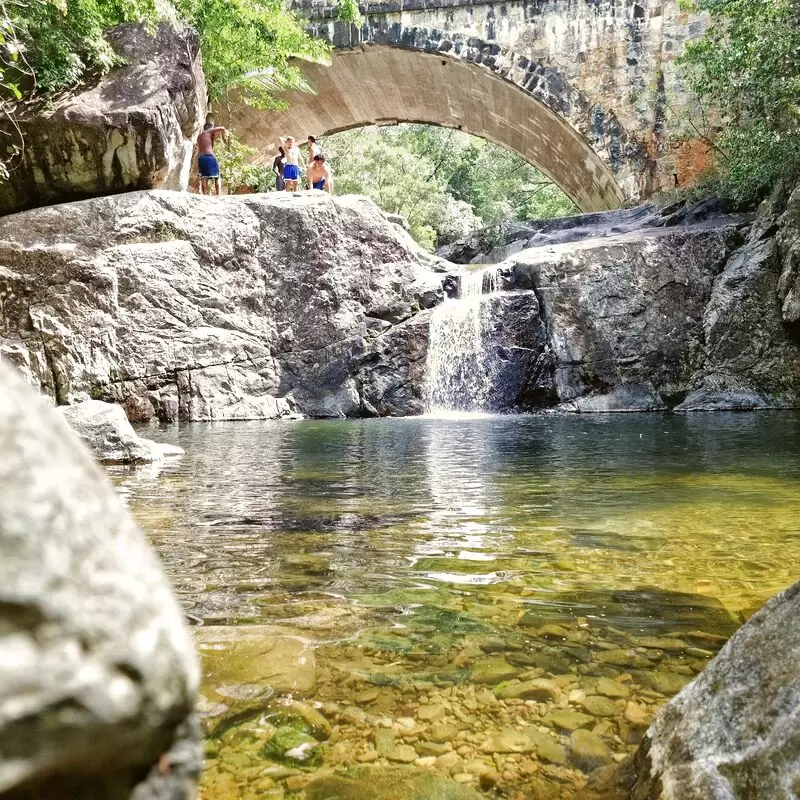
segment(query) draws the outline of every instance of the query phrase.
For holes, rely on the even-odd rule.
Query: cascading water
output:
[[[426,372],[425,403],[427,413],[460,411],[465,412],[484,411],[494,383],[495,363],[486,345],[486,338],[490,328],[490,321],[485,302],[486,296],[497,291],[498,276],[496,267],[492,266],[461,275],[459,298],[447,300],[435,309],[431,317]]]

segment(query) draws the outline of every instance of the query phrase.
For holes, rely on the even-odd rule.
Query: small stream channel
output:
[[[654,712],[697,673],[732,632],[769,596],[795,581],[800,544],[800,415],[790,413],[559,416],[555,415],[203,424],[147,430],[148,435],[185,447],[186,455],[158,471],[111,469],[112,476],[157,549],[196,631],[204,672],[202,710],[208,738],[203,800],[297,797],[468,797],[579,798],[591,769],[631,753]],[[436,782],[445,777],[453,783],[461,794],[449,794]]]

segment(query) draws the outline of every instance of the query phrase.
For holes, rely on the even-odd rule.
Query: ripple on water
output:
[[[441,777],[440,790],[560,798],[583,797],[588,769],[631,753],[656,709],[693,677],[740,623],[770,595],[793,582],[800,549],[800,416],[767,414],[479,417],[335,422],[196,424],[147,432],[185,448],[186,456],[157,474],[113,468],[112,475],[163,559],[197,632],[204,669],[202,712],[209,732],[205,800],[300,793],[308,780],[334,768],[348,790],[400,768],[412,786],[421,770]],[[315,782],[308,796],[328,789]]]

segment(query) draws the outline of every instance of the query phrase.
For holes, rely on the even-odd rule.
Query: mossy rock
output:
[[[310,766],[319,766],[321,762],[321,754],[319,750],[320,742],[311,735],[308,724],[301,718],[290,717],[281,720],[274,735],[264,747],[264,755],[274,761],[284,764]]]

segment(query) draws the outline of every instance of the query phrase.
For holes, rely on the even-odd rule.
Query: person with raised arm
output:
[[[283,173],[284,182],[286,191],[297,191],[300,177],[300,152],[293,137],[288,136],[286,137],[280,137],[280,146],[283,147],[285,155],[285,163]]]
[[[213,118],[209,115],[197,140],[198,156],[198,166],[200,189],[201,194],[208,194],[208,181],[213,179],[215,186],[215,194],[219,197],[221,184],[219,163],[214,153],[214,144],[217,137],[221,137],[223,141],[227,141],[227,130],[221,126],[215,126]]]

